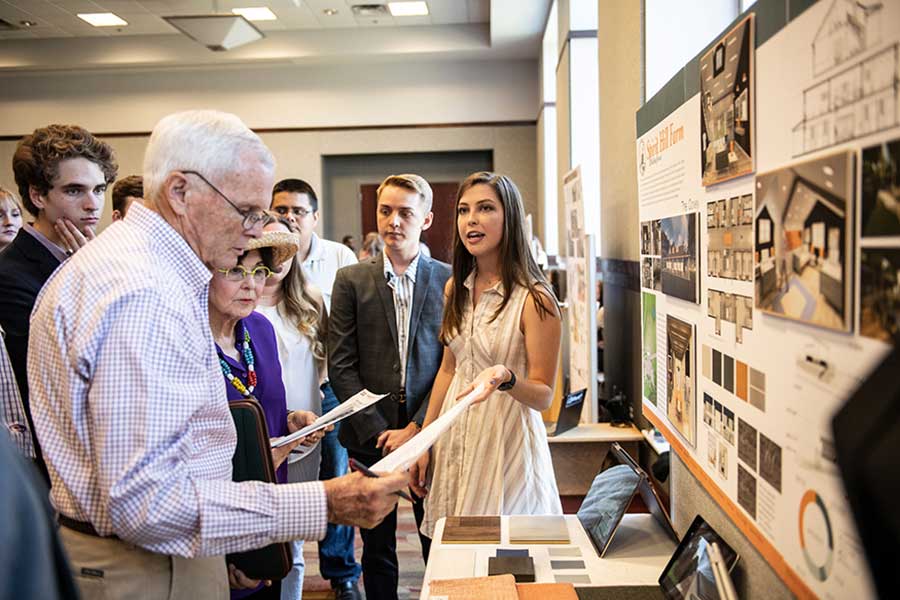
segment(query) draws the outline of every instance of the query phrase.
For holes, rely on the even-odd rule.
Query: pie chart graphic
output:
[[[827,509],[820,495],[813,490],[807,490],[801,499],[799,511],[799,535],[800,545],[809,571],[818,580],[824,582],[830,574],[834,557],[834,538],[832,526]]]

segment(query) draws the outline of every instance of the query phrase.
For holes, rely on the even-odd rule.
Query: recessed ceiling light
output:
[[[80,13],[76,15],[83,20],[96,27],[102,27],[125,26],[129,24],[127,22],[111,12],[104,13]]]
[[[829,165],[825,165],[824,167],[823,165],[823,172],[828,176],[833,176],[834,174],[834,170]]]
[[[337,15],[339,11],[337,9],[331,8],[327,8],[322,11],[326,16],[332,16]]]
[[[19,22],[20,27],[29,28],[33,27],[37,25],[37,22],[29,20],[23,20]]]
[[[244,8],[233,8],[231,13],[243,16],[245,18],[250,21],[268,21],[277,20],[276,15],[267,7],[248,7]]]
[[[405,1],[401,2],[389,2],[388,7],[393,17],[404,16],[425,16],[429,14],[427,4],[425,1]]]

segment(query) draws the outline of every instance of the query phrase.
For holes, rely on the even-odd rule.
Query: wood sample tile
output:
[[[445,596],[450,600],[484,600],[489,598],[493,600],[515,600],[519,598],[515,581],[512,575],[507,574],[497,576],[442,580],[434,580],[429,583],[430,597]]]
[[[499,516],[451,516],[446,518],[443,532],[442,543],[493,544],[499,544],[501,540],[501,520]]]
[[[578,596],[572,583],[526,583],[524,584],[516,584],[519,600],[578,600]]]
[[[550,544],[571,544],[567,525],[564,515],[518,515],[509,517],[509,535],[510,543],[515,544],[545,543]]]

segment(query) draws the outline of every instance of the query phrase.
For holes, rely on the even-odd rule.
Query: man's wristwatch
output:
[[[516,377],[515,373],[511,370],[507,369],[510,374],[510,379],[500,384],[497,389],[500,391],[509,391],[515,386],[516,382]]]

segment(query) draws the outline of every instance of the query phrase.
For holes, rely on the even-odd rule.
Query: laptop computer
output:
[[[579,424],[581,417],[583,405],[587,390],[583,389],[578,391],[569,393],[563,398],[562,403],[555,427],[548,435],[555,436],[574,428]]]

